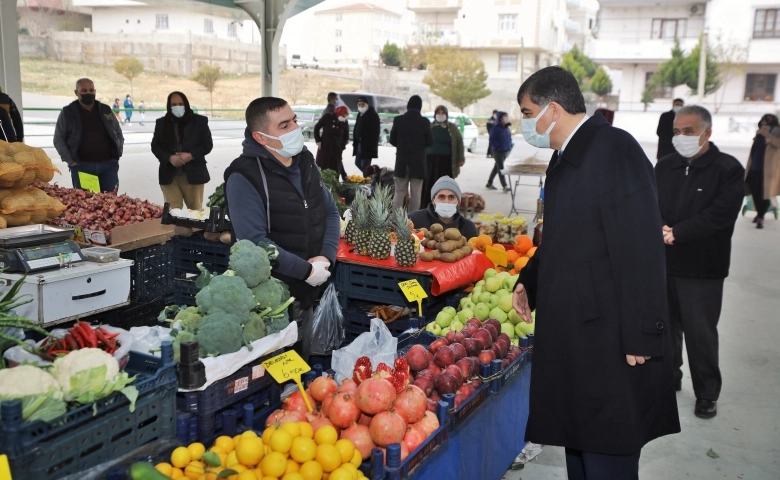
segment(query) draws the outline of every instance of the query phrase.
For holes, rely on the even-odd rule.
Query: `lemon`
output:
[[[214,441],[214,446],[219,447],[224,450],[225,453],[229,453],[235,449],[235,446],[233,438],[228,436],[220,436]]]
[[[310,423],[306,422],[299,422],[297,423],[301,431],[301,436],[311,439],[313,439],[314,435],[313,429]]]
[[[284,473],[289,473],[298,472],[300,467],[298,463],[293,460],[288,458],[287,461],[287,465],[286,472]]]
[[[335,446],[330,444],[320,444],[317,448],[317,452],[315,458],[322,466],[324,472],[328,473],[332,472],[341,465],[341,454]]]
[[[341,459],[342,463],[347,463],[351,461],[354,457],[355,447],[353,443],[349,440],[345,439],[341,439],[335,442],[335,446],[341,455]]]
[[[325,425],[317,430],[314,437],[315,441],[318,445],[327,444],[334,445],[338,439],[338,433],[334,427],[329,425]]]
[[[185,467],[184,471],[184,475],[191,480],[197,480],[200,476],[205,474],[205,470],[203,464],[198,461],[194,461]]]
[[[244,432],[240,436],[242,439],[250,437],[255,438],[259,438],[257,434],[257,433],[252,430],[248,430]]]
[[[270,445],[273,451],[281,453],[288,453],[292,445],[293,439],[289,432],[280,429],[273,433],[270,439]]]
[[[240,436],[242,435],[237,435],[233,437],[231,438],[233,438],[234,448],[234,449],[237,448],[239,442],[242,437]]]
[[[178,468],[173,468],[172,474],[169,476],[173,479],[177,479],[184,478],[184,474],[182,469]]]
[[[304,477],[300,475],[300,474],[296,472],[291,472],[293,473],[288,473],[283,476],[281,480],[304,480]]]
[[[227,456],[225,460],[222,465],[223,467],[227,467],[236,464],[240,463],[236,455],[236,451],[231,451]]]
[[[251,470],[241,471],[236,477],[236,480],[258,480],[258,478],[255,473]]]
[[[362,463],[362,456],[359,450],[355,449],[355,452],[352,459],[350,461],[351,464],[357,467],[359,467]]]
[[[185,467],[189,464],[192,459],[189,450],[185,447],[181,446],[176,448],[171,454],[171,463],[174,467],[181,468]]]
[[[322,466],[314,460],[310,460],[302,464],[300,468],[299,473],[303,476],[304,480],[322,480],[323,471]]]
[[[297,462],[304,463],[314,459],[316,455],[317,447],[316,443],[312,439],[304,437],[298,437],[293,440],[292,446],[290,452],[291,457]]]
[[[271,452],[263,458],[260,465],[264,475],[278,478],[286,472],[287,466],[287,460],[284,455],[278,452]]]
[[[294,438],[301,436],[301,431],[300,426],[296,423],[290,422],[284,424],[280,426],[280,430],[284,430],[288,432]]]
[[[164,475],[170,477],[172,476],[173,468],[174,468],[171,464],[166,462],[162,462],[155,465],[155,469]]]
[[[249,437],[244,437],[237,447],[236,451],[235,451],[238,462],[243,465],[251,467],[259,464],[265,455],[265,447],[261,439],[256,436],[255,437],[247,436]]]
[[[190,454],[191,460],[200,460],[205,452],[205,446],[201,443],[197,442],[189,445],[187,448]]]
[[[276,430],[276,427],[272,426],[270,426],[265,429],[262,436],[262,439],[265,445],[270,445],[270,439],[272,435]]]
[[[330,473],[329,480],[354,480],[352,474],[349,470],[339,467]]]

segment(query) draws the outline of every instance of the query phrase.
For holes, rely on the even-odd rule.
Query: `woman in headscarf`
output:
[[[772,114],[765,114],[758,123],[759,128],[754,139],[746,169],[746,183],[748,194],[752,195],[754,207],[757,213],[754,222],[759,230],[764,228],[764,217],[771,204],[771,199],[780,194],[780,127],[778,123],[778,117]]]
[[[431,124],[433,139],[433,146],[428,148],[426,153],[427,173],[423,184],[420,209],[425,209],[431,202],[430,192],[433,186],[441,177],[446,176],[456,178],[465,162],[463,140],[460,130],[455,124],[449,121],[447,107],[440,105],[435,109],[434,120]]]
[[[343,181],[346,181],[346,175],[342,161],[342,154],[349,140],[349,126],[347,121],[349,116],[349,110],[346,106],[342,105],[335,108],[333,113],[325,113],[316,124],[314,128],[314,137],[318,147],[316,158],[316,163],[321,170],[330,169],[336,171]]]
[[[205,157],[212,149],[213,145],[207,117],[196,114],[191,109],[187,98],[183,93],[176,91],[169,94],[167,101],[167,113],[157,120],[151,146],[152,151],[159,161],[159,181],[164,197],[164,201],[170,204],[171,208],[182,208],[185,203],[188,209],[198,210],[202,209],[204,186],[210,179]]]

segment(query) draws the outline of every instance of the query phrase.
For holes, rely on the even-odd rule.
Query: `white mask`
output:
[[[186,111],[185,106],[172,106],[171,109],[172,114],[178,118],[180,118],[184,116],[185,112]]]
[[[447,121],[447,115],[439,114],[435,115],[435,117],[436,123],[443,123]]]
[[[266,145],[265,148],[275,152],[285,158],[290,158],[294,157],[300,153],[304,146],[304,139],[301,128],[296,128],[296,129],[278,137],[271,136],[262,132],[257,132],[259,134],[271,139],[279,140],[282,144],[282,149],[276,149]]]
[[[681,109],[683,107],[679,106],[673,106],[673,111],[674,113],[678,113]]]
[[[346,122],[347,118],[348,117],[341,116],[337,118],[339,119],[338,120],[342,122]]]
[[[358,107],[358,109],[359,113],[364,114],[368,111],[368,107]]]
[[[435,212],[442,218],[450,218],[454,216],[457,212],[458,208],[458,204],[440,203],[435,203]]]
[[[703,132],[698,136],[675,135],[672,139],[673,146],[679,154],[686,158],[692,158],[700,151],[703,145],[699,145],[699,141]]]
[[[536,127],[538,120],[547,110],[550,104],[548,103],[535,118],[521,119],[521,128],[523,136],[527,143],[538,148],[550,148],[550,136],[549,134],[557,122],[552,122],[548,128],[543,134],[539,134],[536,129]]]

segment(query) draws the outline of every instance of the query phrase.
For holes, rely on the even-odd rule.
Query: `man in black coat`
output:
[[[665,156],[676,152],[672,144],[673,130],[673,125],[676,113],[683,107],[684,103],[682,99],[678,98],[673,100],[673,106],[672,110],[663,113],[660,117],[657,129],[658,143],[657,156],[655,157],[659,160]]]
[[[21,115],[15,103],[10,96],[3,92],[0,87],[0,115],[2,115],[0,135],[2,139],[8,142],[23,142],[24,136],[24,129]]]
[[[422,99],[417,95],[413,95],[408,101],[407,110],[404,114],[394,118],[389,140],[390,144],[396,147],[395,180],[395,188],[393,204],[394,209],[403,206],[408,191],[409,193],[409,202],[407,211],[419,210],[423,184],[426,177],[426,148],[433,145],[433,137],[429,120],[421,115]]]
[[[738,160],[722,152],[710,141],[712,120],[709,112],[703,107],[693,105],[682,108],[675,117],[673,142],[677,152],[660,159],[655,168],[666,251],[667,285],[670,319],[674,349],[674,362],[677,391],[681,390],[682,372],[682,344],[684,335],[696,401],[694,413],[699,418],[713,418],[717,412],[717,403],[722,383],[718,362],[718,337],[717,326],[721,310],[724,280],[728,275],[730,265],[731,239],[744,196],[744,169]]]
[[[378,158],[378,148],[380,133],[380,119],[374,107],[370,105],[365,97],[359,97],[357,103],[358,113],[353,132],[353,156],[355,156],[355,164],[362,174],[371,163],[371,159]]]
[[[486,125],[486,129],[489,137],[492,129],[495,125],[498,120],[496,117],[498,113],[498,110],[493,110],[491,117],[487,120]],[[488,143],[488,147],[487,151],[486,158],[493,158],[492,151],[489,141]]]
[[[535,346],[530,389],[530,411],[526,433],[526,441],[565,447],[569,479],[598,479],[637,480],[640,449],[652,439],[680,431],[674,386],[670,337],[667,318],[663,240],[652,166],[635,139],[625,131],[611,127],[602,115],[586,116],[584,100],[574,76],[557,66],[544,68],[528,78],[518,90],[524,139],[533,146],[556,149],[547,171],[544,211],[544,240],[526,267],[521,270],[513,295],[513,306],[523,319],[531,320],[531,309],[536,308]]]

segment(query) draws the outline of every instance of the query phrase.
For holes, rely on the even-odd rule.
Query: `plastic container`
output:
[[[165,307],[166,303],[162,297],[159,297],[146,303],[133,303],[125,308],[114,310],[112,318],[106,322],[110,325],[128,330],[133,327],[150,326],[158,325],[157,317]]]
[[[402,461],[400,459],[400,444],[392,444],[387,447],[387,456],[385,470],[386,476],[382,478],[401,480],[407,479],[414,470],[417,465],[424,461],[426,457],[441,446],[446,441],[448,429],[448,424],[449,420],[446,413],[448,407],[445,402],[439,402],[436,413],[440,423],[439,428],[434,431],[428,438]],[[373,450],[379,452],[378,457],[381,457],[381,450]],[[375,471],[378,468],[374,466]]]
[[[343,314],[346,328],[346,342],[350,343],[362,333],[370,331],[371,320],[375,316],[368,311],[376,304],[359,303],[355,302],[350,307],[343,310]],[[408,315],[399,318],[390,323],[385,324],[388,328],[393,336],[397,337],[411,328],[420,329],[416,320],[417,317],[411,317]],[[412,318],[416,319],[413,324]]]
[[[350,300],[359,300],[383,305],[416,306],[409,303],[399,287],[399,282],[413,279],[417,280],[426,292],[430,292],[433,277],[429,274],[400,271],[345,262],[337,262],[333,277],[336,288],[339,293],[339,302],[343,309],[350,305]],[[429,295],[423,302],[423,308],[441,301],[437,296]]]
[[[153,245],[121,253],[121,258],[135,261],[131,269],[131,301],[142,303],[150,302],[155,299],[162,297],[168,305],[173,299],[174,289],[174,272],[172,242]]]
[[[201,274],[195,264],[200,263],[213,274],[220,274],[225,272],[228,268],[230,245],[219,242],[213,242],[204,239],[200,232],[189,237],[175,236],[171,238],[173,256],[174,278],[183,279],[189,276],[196,276]]]
[[[98,263],[108,263],[118,261],[120,258],[120,251],[121,250],[107,247],[91,247],[89,248],[81,249],[82,254],[86,260]]]

